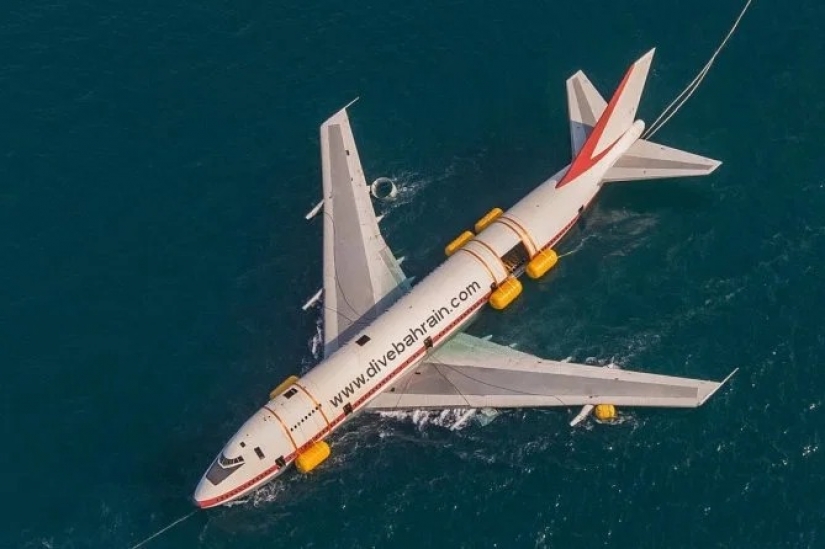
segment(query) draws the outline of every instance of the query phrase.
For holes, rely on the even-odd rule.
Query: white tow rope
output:
[[[744,6],[725,37],[716,49],[708,61],[697,74],[694,78],[685,88],[664,110],[655,121],[651,124],[643,135],[644,140],[650,138],[670,120],[694,93],[706,76],[719,54],[725,46],[737,28],[741,20],[751,5],[752,0],[747,0]]]
[[[197,509],[179,518],[155,533],[136,544],[130,547],[129,549],[137,549],[143,546],[150,541],[164,533],[172,528],[178,524],[184,521],[194,515],[198,510]]]

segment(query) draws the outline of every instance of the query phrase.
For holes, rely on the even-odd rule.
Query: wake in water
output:
[[[317,360],[321,357],[323,346],[323,322],[322,317],[320,314],[316,320],[316,331],[310,340],[309,346],[313,359]]]
[[[388,177],[395,184],[397,192],[393,198],[383,199],[375,199],[374,201],[377,207],[377,214],[380,220],[384,219],[391,213],[401,207],[410,203],[418,194],[432,183],[436,179],[425,177],[421,174],[411,171],[403,171]]]
[[[243,498],[227,504],[227,506],[244,505],[250,504],[254,507],[257,508],[280,499],[283,493],[287,492],[287,479],[279,478],[264,485],[254,491],[249,495]]]
[[[378,412],[379,417],[403,421],[411,421],[419,430],[423,430],[430,426],[434,426],[456,431],[461,430],[473,424],[486,426],[500,413],[492,409],[446,409],[438,411],[418,410],[392,411]]]
[[[566,252],[559,255],[559,259],[573,255],[577,253],[582,250],[587,241],[596,236],[596,235],[591,233],[586,236],[580,240],[576,246],[571,250]]]

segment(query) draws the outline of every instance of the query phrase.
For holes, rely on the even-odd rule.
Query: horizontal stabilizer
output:
[[[645,140],[639,139],[630,148],[614,165],[604,176],[603,181],[608,182],[699,176],[711,174],[722,162],[665,146]]]

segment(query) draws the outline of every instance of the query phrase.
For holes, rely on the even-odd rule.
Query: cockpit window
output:
[[[229,476],[243,465],[244,461],[243,457],[239,456],[228,460],[222,453],[207,472],[206,477],[212,484],[216,486],[222,482]]]
[[[222,453],[217,460],[221,465],[225,467],[229,467],[236,464],[244,462],[244,457],[240,456],[230,459],[226,458]]]

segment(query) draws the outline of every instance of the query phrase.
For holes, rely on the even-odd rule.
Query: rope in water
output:
[[[651,137],[669,121],[687,101],[693,94],[704,79],[719,54],[725,46],[737,28],[741,20],[751,5],[752,0],[747,0],[745,4],[727,34],[713,53],[709,60],[697,74],[694,78],[674,100],[668,105],[654,122],[649,127],[642,137],[646,139]]]
[[[198,510],[197,509],[179,518],[155,533],[136,544],[130,547],[130,549],[137,549],[143,546],[150,541],[164,533],[172,528],[178,524],[184,521],[194,515]]]

